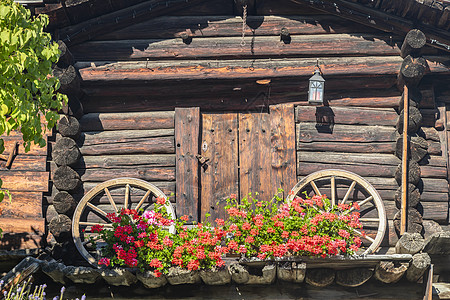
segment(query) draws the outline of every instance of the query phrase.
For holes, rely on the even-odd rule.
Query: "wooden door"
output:
[[[223,208],[226,204],[226,200],[232,193],[241,199],[251,192],[254,197],[260,200],[270,201],[278,188],[284,189],[284,198],[297,181],[296,172],[296,153],[294,108],[293,104],[282,104],[269,107],[269,113],[248,112],[218,113],[199,112],[198,108],[177,109],[175,117],[175,132],[177,159],[176,175],[177,181],[176,207],[177,215],[188,215],[191,221],[203,221],[208,212],[211,216],[209,220],[213,221],[217,218],[225,218],[226,214]]]

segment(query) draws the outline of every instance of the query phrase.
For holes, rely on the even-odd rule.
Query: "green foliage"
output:
[[[59,87],[59,80],[52,76],[52,64],[57,62],[60,54],[57,43],[51,41],[51,35],[43,31],[48,22],[48,17],[44,15],[32,17],[30,11],[11,0],[0,0],[0,129],[0,135],[9,135],[12,130],[20,130],[23,135],[24,145],[27,152],[30,148],[31,142],[42,147],[46,144],[43,134],[45,131],[45,127],[50,128],[54,127],[59,117],[56,111],[61,109],[63,101],[66,101],[66,96],[55,92]],[[4,143],[0,138],[0,153],[4,151]],[[0,191],[0,200],[4,197],[5,193]],[[41,121],[41,117],[45,117],[45,126]]]

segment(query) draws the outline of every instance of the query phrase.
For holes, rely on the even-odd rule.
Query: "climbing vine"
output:
[[[11,0],[0,0],[0,135],[7,135],[16,130],[22,133],[25,151],[29,151],[32,142],[42,147],[47,144],[43,136],[47,129],[54,127],[59,117],[57,113],[66,99],[65,95],[56,92],[59,87],[59,80],[52,76],[52,64],[56,63],[60,54],[57,43],[51,41],[51,35],[43,30],[49,21],[47,15],[31,16],[31,12],[19,4],[15,3]],[[0,138],[0,154],[4,151],[4,140]],[[0,189],[0,202],[8,192]]]

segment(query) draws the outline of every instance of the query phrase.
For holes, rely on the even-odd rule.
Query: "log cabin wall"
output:
[[[236,155],[230,158],[239,169],[235,172],[218,166],[215,171],[230,172],[227,189],[204,181],[208,175],[198,167],[201,179],[192,181],[190,185],[199,185],[199,191],[189,189],[192,196],[202,200],[179,200],[177,211],[184,212],[200,211],[192,219],[198,219],[214,205],[203,199],[212,195],[222,198],[234,190],[229,185],[253,185],[241,180],[243,168],[251,171],[239,157],[243,157],[242,150],[250,145],[241,140],[240,126],[248,126],[241,119],[242,113],[273,113],[274,104],[294,103],[292,116],[296,133],[296,172],[299,180],[312,172],[328,168],[339,168],[354,172],[368,179],[379,192],[384,201],[390,225],[385,244],[394,245],[396,241],[392,220],[396,211],[394,197],[398,187],[394,176],[400,160],[395,156],[396,142],[399,136],[395,128],[399,114],[398,109],[401,95],[396,86],[396,77],[402,61],[399,48],[400,38],[308,8],[300,12],[288,1],[282,1],[275,7],[269,0],[249,10],[244,41],[242,42],[242,18],[231,16],[242,12],[228,2],[215,1],[198,7],[181,11],[98,36],[92,40],[71,47],[83,80],[83,87],[86,97],[82,100],[86,116],[81,119],[97,116],[126,117],[130,122],[115,133],[101,127],[92,129],[83,125],[85,131],[103,131],[92,135],[85,133],[87,143],[80,148],[86,157],[86,166],[78,169],[87,188],[94,184],[123,174],[156,182],[166,191],[175,191],[174,181],[176,174],[173,143],[166,127],[163,136],[136,136],[134,147],[129,147],[124,136],[132,136],[126,130],[160,130],[164,128],[136,128],[140,121],[133,122],[134,114],[142,121],[144,114],[135,111],[149,111],[148,118],[158,111],[173,111],[178,107],[200,107],[199,138],[200,142],[215,140],[206,136],[205,125],[219,123],[226,119],[240,132],[229,141],[239,140]],[[432,84],[428,81],[421,89],[423,96],[421,111],[424,117],[422,135],[427,140],[429,156],[421,162],[423,219],[444,224],[448,223],[448,189],[446,159],[441,146],[443,142],[438,135],[437,114]],[[307,104],[307,84],[315,63],[317,56],[326,80],[326,106],[314,107]],[[104,161],[108,158],[125,159],[131,148],[146,147],[141,144],[146,139],[158,141],[157,150],[143,149],[141,154],[154,154],[158,165],[148,166],[138,155],[128,159],[134,163],[132,168],[111,162],[111,167],[94,161]],[[118,138],[119,143],[111,144],[115,151],[101,146],[102,135]],[[262,162],[258,180],[263,181],[272,178]],[[432,73],[448,72],[438,64],[430,63]],[[281,28],[288,28],[288,39],[280,38]],[[427,47],[426,54],[440,54],[435,50]],[[273,153],[274,144],[269,143],[268,154]],[[193,165],[198,164],[196,157],[192,156]],[[260,136],[259,145],[266,143]],[[161,142],[171,139],[173,144]],[[215,126],[216,133],[222,128]]]
[[[399,44],[404,38],[352,22],[288,0],[272,1],[255,1],[249,6],[244,39],[242,41],[242,9],[232,0],[214,0],[177,10],[156,18],[152,16],[139,23],[119,29],[122,19],[116,17],[109,30],[90,35],[90,26],[101,25],[94,5],[83,7],[75,5],[53,11],[71,15],[57,27],[67,27],[55,31],[55,36],[65,40],[73,54],[82,79],[81,87],[84,116],[80,120],[82,134],[77,143],[83,158],[74,167],[83,180],[83,188],[75,195],[77,200],[97,183],[113,178],[129,176],[152,182],[166,193],[178,193],[184,184],[180,179],[182,165],[178,158],[177,124],[183,124],[182,108],[196,113],[197,130],[190,124],[190,130],[197,133],[199,155],[206,139],[209,145],[223,141],[206,132],[223,132],[236,146],[236,156],[224,152],[234,164],[219,165],[234,185],[214,186],[215,176],[208,177],[198,158],[190,152],[190,163],[197,166],[199,178],[190,178],[188,188],[195,199],[170,198],[176,203],[178,212],[193,212],[193,220],[198,219],[212,207],[202,199],[211,195],[209,202],[233,192],[243,195],[242,183],[250,187],[267,188],[267,182],[288,189],[292,186],[292,177],[287,181],[283,176],[294,170],[294,182],[315,171],[328,168],[340,168],[352,171],[368,179],[379,192],[385,202],[390,225],[384,245],[393,245],[397,241],[391,221],[395,212],[394,196],[398,186],[393,176],[400,161],[394,154],[398,134],[395,128],[401,94],[396,86],[397,76],[401,63]],[[421,88],[423,96],[421,111],[424,117],[421,135],[427,140],[429,157],[421,163],[423,185],[421,198],[424,220],[448,224],[448,159],[440,116],[433,85],[434,79],[449,73],[448,68],[436,62],[447,60],[439,50],[427,47],[423,56],[429,60],[430,72]],[[312,74],[317,58],[324,74],[326,105],[322,107],[307,106],[308,79]],[[242,138],[256,128],[252,124],[262,124],[260,135],[250,140]],[[294,147],[287,146],[286,131],[293,129]],[[250,171],[257,175],[252,180],[240,182]],[[252,159],[241,160],[257,156],[261,166],[251,165]],[[124,15],[132,13],[132,8],[123,9]],[[52,191],[48,198],[50,204],[56,192]],[[283,158],[291,163],[283,166]],[[274,193],[271,186],[265,193]],[[53,16],[60,21],[65,18]]]

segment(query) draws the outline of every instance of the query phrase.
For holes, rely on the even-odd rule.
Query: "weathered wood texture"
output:
[[[283,189],[283,198],[286,198],[290,189],[296,184],[296,152],[294,110],[294,104],[281,104],[281,105],[270,106],[270,139],[271,143],[270,147],[271,155],[271,178],[272,196],[276,193],[278,188]],[[265,161],[262,159],[261,163]]]
[[[211,213],[211,222],[218,218],[226,219],[226,212],[224,208],[226,204],[226,199],[232,194],[238,194],[239,184],[239,158],[238,147],[239,143],[238,134],[238,127],[239,123],[238,114],[234,113],[227,113],[223,114],[202,114],[201,157],[205,160],[200,162],[201,184],[201,220],[203,220],[206,213]]]
[[[167,39],[180,37],[181,33],[186,33],[192,38],[219,37],[242,36],[242,18],[229,16],[200,16],[170,16],[160,17],[150,20],[119,30],[95,37],[95,40],[118,40],[141,39]],[[350,33],[368,33],[376,31],[368,27],[361,26],[353,27],[349,22],[337,17],[328,15],[308,16],[294,16],[284,17],[273,15],[264,16],[248,16],[245,31],[246,36],[276,36],[280,35],[280,31],[283,27],[288,29],[291,35]]]
[[[174,111],[167,111],[165,112],[148,112],[140,113],[142,112],[128,113],[89,113],[84,115],[80,120],[80,124],[83,131],[97,131],[120,130],[125,130],[129,129],[138,130],[143,130],[166,129],[174,128]]]
[[[45,218],[16,218],[2,217],[0,220],[0,226],[3,230],[3,236],[1,240],[0,247],[2,249],[8,250],[23,249],[34,249],[43,247],[43,237],[45,230]]]
[[[289,44],[284,43],[279,36],[248,36],[244,38],[246,45],[240,46],[241,37],[223,37],[195,38],[188,44],[184,43],[182,39],[156,39],[105,41],[98,41],[88,42],[74,46],[71,49],[77,61],[90,60],[102,61],[115,59],[119,60],[142,59],[181,59],[214,57],[223,58],[279,56],[301,56],[313,54],[321,56],[336,55],[397,55],[401,52],[396,44],[389,45],[389,36],[377,35],[363,35],[357,36],[346,34],[323,34],[321,35],[293,35]]]
[[[196,157],[199,149],[200,112],[199,108],[177,108],[175,111],[175,131],[176,153],[176,161],[177,167],[176,178],[177,184],[176,189],[177,209],[177,216],[187,215],[190,221],[198,221],[199,180],[198,178],[199,170],[199,164]]]

